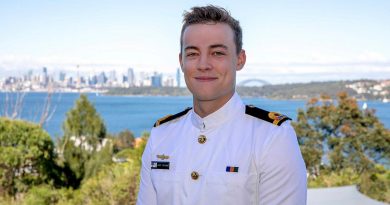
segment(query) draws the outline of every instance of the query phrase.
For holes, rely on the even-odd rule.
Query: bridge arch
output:
[[[270,85],[270,83],[264,80],[252,78],[251,79],[247,79],[242,81],[238,83],[238,86],[259,86]]]

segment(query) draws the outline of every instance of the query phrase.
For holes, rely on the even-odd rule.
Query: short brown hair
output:
[[[185,11],[183,15],[183,25],[181,30],[180,45],[180,50],[182,50],[183,42],[183,34],[185,29],[189,26],[195,24],[204,24],[212,22],[213,23],[225,23],[230,26],[234,33],[234,38],[236,49],[237,55],[242,49],[242,30],[240,26],[239,21],[233,18],[230,14],[231,13],[224,8],[212,5],[201,7],[192,7],[190,12]]]

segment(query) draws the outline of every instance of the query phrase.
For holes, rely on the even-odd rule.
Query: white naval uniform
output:
[[[215,112],[203,118],[199,117],[192,109],[182,116],[153,128],[142,158],[142,165],[140,187],[137,204],[142,205],[261,205],[306,205],[306,169],[299,148],[294,130],[288,120],[279,126],[252,116],[245,113],[245,106],[236,92],[225,105]],[[198,138],[202,135],[206,137],[205,143],[200,143]],[[239,170],[232,170],[226,167],[234,167]],[[154,162],[154,170],[150,167]],[[160,163],[161,166],[156,167],[156,163]]]

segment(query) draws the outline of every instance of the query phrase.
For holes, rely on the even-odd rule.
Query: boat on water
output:
[[[369,107],[368,106],[366,102],[364,102],[363,106],[362,104],[362,109],[365,110]]]
[[[383,103],[387,103],[390,102],[390,100],[388,98],[384,98],[382,101]]]

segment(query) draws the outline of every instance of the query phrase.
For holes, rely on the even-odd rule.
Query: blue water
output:
[[[143,131],[149,131],[156,120],[168,114],[173,114],[181,111],[187,107],[191,107],[193,98],[189,96],[177,97],[147,96],[97,96],[94,94],[88,94],[88,97],[104,120],[109,133],[117,133],[125,129],[131,130],[136,136],[140,136]],[[51,113],[48,119],[43,126],[53,138],[55,138],[62,135],[62,124],[66,117],[66,113],[74,106],[75,101],[79,96],[79,94],[71,93],[55,93],[51,99]],[[296,120],[297,108],[304,108],[306,102],[301,100],[273,100],[261,98],[243,98],[245,104],[252,104],[263,109],[282,113]],[[47,94],[43,93],[26,93],[21,108],[21,118],[31,121],[39,122],[40,116]],[[390,128],[390,103],[386,104],[378,101],[369,101],[367,102],[369,108],[373,108],[377,110],[377,115],[387,128]],[[11,103],[6,103],[6,96],[8,96],[8,102],[14,102],[16,98],[15,94],[0,93],[0,116],[6,115],[5,105],[8,104],[8,113],[11,114]]]

